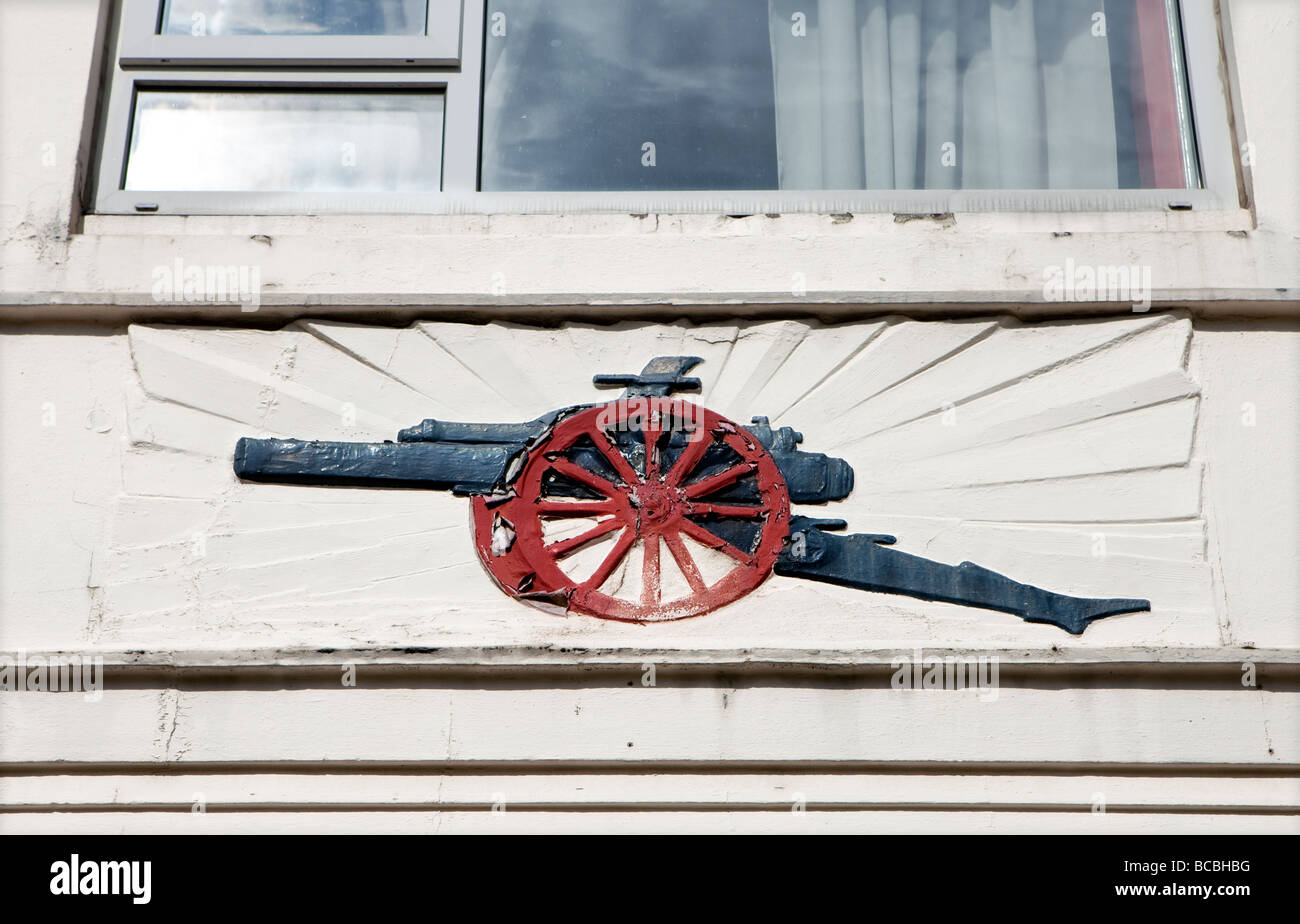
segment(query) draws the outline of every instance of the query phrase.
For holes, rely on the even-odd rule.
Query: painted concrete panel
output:
[[[805,322],[755,322],[713,326],[625,324],[618,327],[424,324],[395,329],[310,321],[276,331],[138,325],[103,336],[11,336],[4,339],[9,400],[24,413],[6,416],[5,469],[16,474],[5,523],[13,555],[5,591],[19,615],[3,626],[12,646],[51,648],[90,643],[108,649],[401,646],[510,647],[879,649],[914,645],[992,647],[1294,645],[1296,587],[1290,577],[1236,580],[1253,595],[1249,639],[1238,638],[1206,544],[1219,538],[1204,506],[1204,482],[1230,492],[1243,467],[1257,465],[1222,428],[1197,434],[1205,390],[1196,375],[1232,376],[1222,338],[1201,335],[1178,313],[1082,323],[876,321],[828,326]],[[610,397],[590,384],[595,373],[633,369],[662,352],[706,354],[701,402],[743,422],[760,412],[805,434],[804,449],[843,456],[859,475],[847,500],[796,512],[847,519],[853,530],[897,534],[900,549],[951,563],[970,560],[1031,583],[1080,596],[1147,596],[1154,611],[1107,618],[1078,639],[1001,614],[774,577],[740,603],[681,625],[632,627],[542,613],[505,598],[489,581],[473,554],[466,501],[441,492],[240,483],[231,470],[234,443],[242,436],[381,441],[427,417],[512,422],[562,406]],[[1284,450],[1296,427],[1282,412],[1295,373],[1284,361],[1295,333],[1251,334],[1281,352],[1278,363],[1256,365],[1252,390],[1269,394],[1263,433]],[[49,519],[48,538],[27,542],[35,502]],[[1279,463],[1263,473],[1280,501],[1291,488]],[[1233,558],[1243,576],[1260,560],[1248,553]],[[1276,522],[1267,549],[1288,547]],[[60,371],[79,352],[76,376]]]

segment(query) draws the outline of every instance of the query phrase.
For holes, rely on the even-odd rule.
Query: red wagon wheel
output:
[[[641,622],[686,618],[724,606],[754,589],[771,573],[788,530],[789,497],[777,466],[762,445],[744,429],[704,407],[665,398],[634,398],[585,409],[563,420],[531,451],[509,499],[474,498],[473,515],[479,558],[502,589],[517,597],[607,619]]]

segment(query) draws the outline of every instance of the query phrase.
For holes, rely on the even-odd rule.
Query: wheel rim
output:
[[[771,573],[788,529],[789,495],[777,467],[763,446],[743,428],[707,409],[677,399],[629,399],[585,409],[559,422],[548,436],[533,447],[508,500],[475,498],[473,516],[480,559],[502,590],[524,600],[608,619],[635,622],[665,621],[699,615],[732,602],[757,587]]]

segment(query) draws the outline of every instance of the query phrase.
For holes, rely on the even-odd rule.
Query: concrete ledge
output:
[[[143,296],[117,296],[100,293],[0,293],[0,324],[118,326],[131,323],[220,324],[257,329],[276,329],[293,321],[317,318],[387,326],[405,326],[420,320],[479,322],[502,320],[544,325],[567,321],[611,324],[623,321],[669,322],[686,317],[698,323],[740,319],[809,319],[838,322],[893,316],[931,320],[1003,316],[1025,321],[1088,319],[1134,315],[1130,307],[1112,302],[1044,303],[1039,292],[868,293],[856,292],[827,293],[814,300],[792,302],[782,294],[735,294],[690,298],[659,293],[585,301],[571,295],[522,297],[373,295],[363,302],[350,295],[327,296],[302,294],[286,300],[267,298],[256,312],[243,311],[238,305],[159,304]],[[1300,292],[1300,288],[1177,293],[1153,300],[1150,312],[1182,311],[1192,318],[1220,321],[1300,322]]]

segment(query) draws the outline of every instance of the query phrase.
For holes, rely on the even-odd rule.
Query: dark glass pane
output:
[[[707,3],[672,0],[500,0],[489,5],[482,183],[486,190],[576,190],[763,189],[777,186],[771,55],[766,0],[711,0]]]
[[[493,0],[487,19],[482,174],[484,190],[660,190],[1063,189],[1184,188],[1198,183],[1176,20],[1161,0],[711,0]]]
[[[162,33],[172,35],[424,35],[426,30],[427,0],[166,0],[162,21]]]

